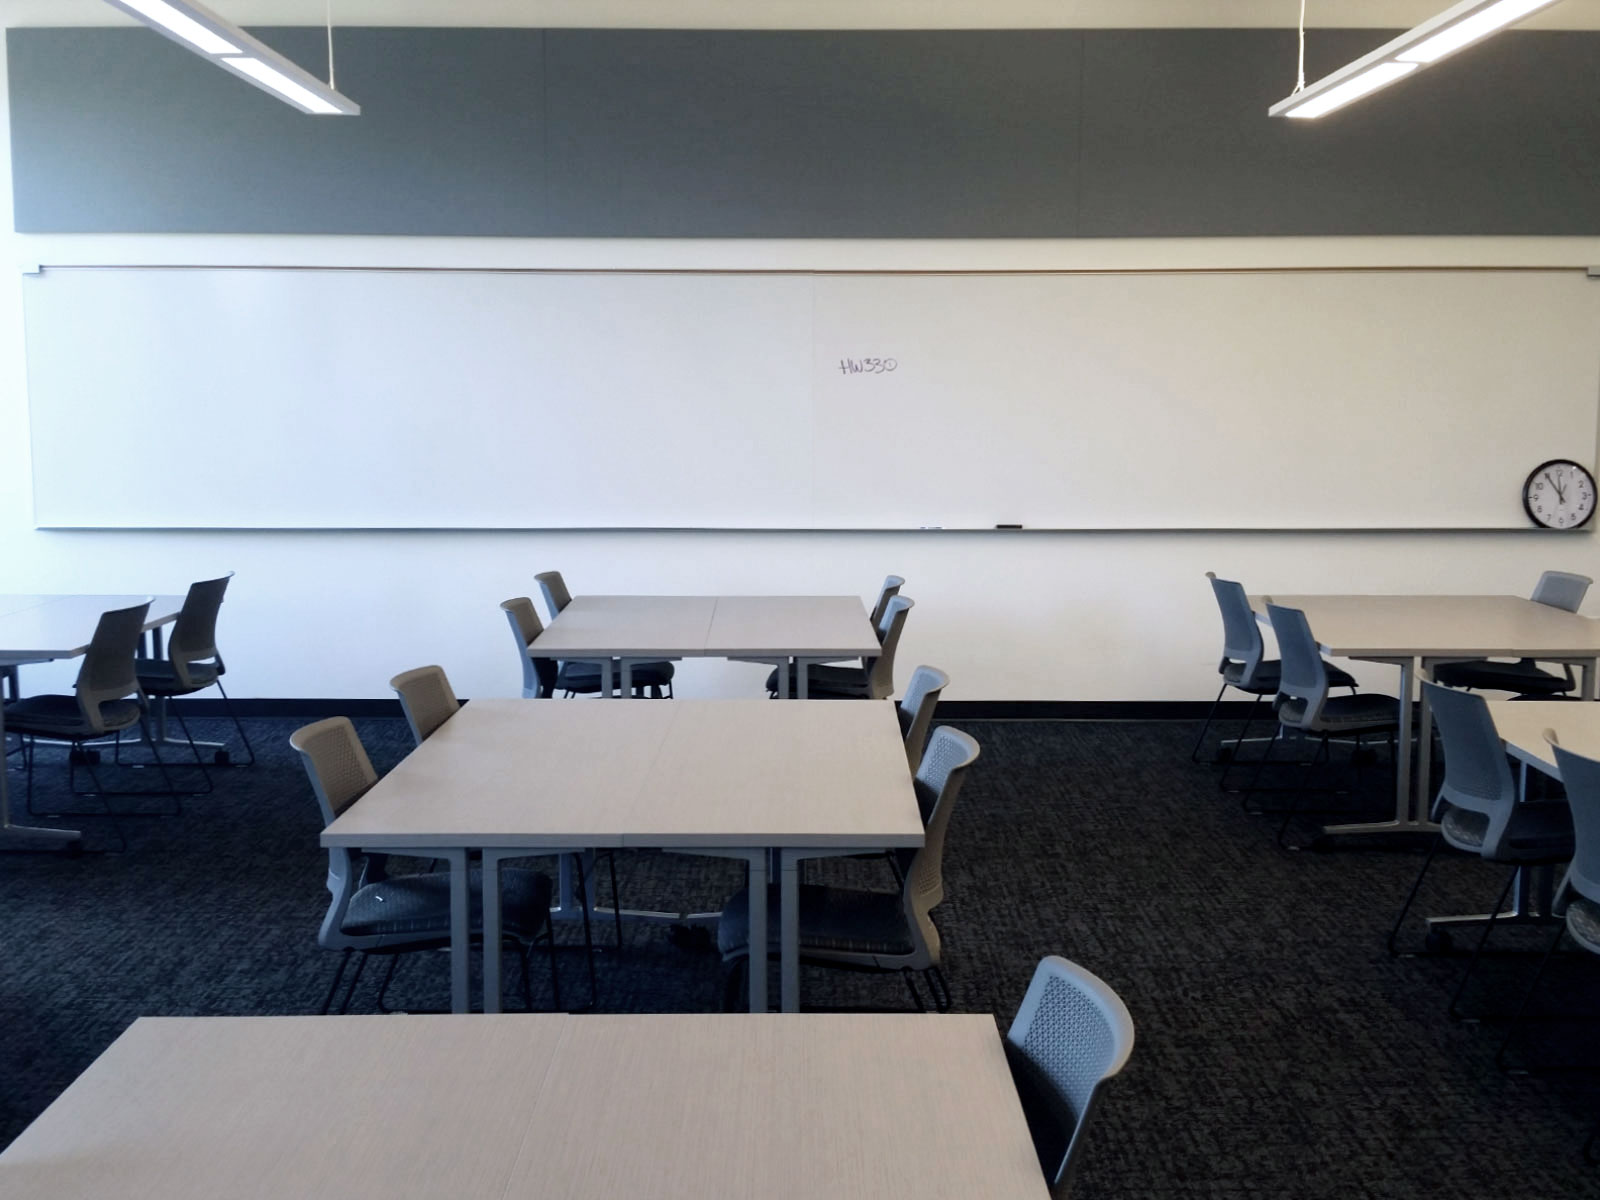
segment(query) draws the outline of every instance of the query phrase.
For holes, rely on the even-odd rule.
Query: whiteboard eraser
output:
[[[998,530],[1019,530],[1023,529],[1023,525],[1019,523],[998,523],[993,527]]]

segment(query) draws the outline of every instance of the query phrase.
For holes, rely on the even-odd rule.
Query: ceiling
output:
[[[334,23],[406,26],[536,26],[710,28],[818,28],[1293,27],[1299,16],[1299,0],[333,0]],[[1405,28],[1448,6],[1453,0],[1306,0],[1309,27]],[[0,0],[0,25],[113,25],[134,23],[99,0]],[[326,0],[209,0],[211,8],[240,24],[322,24]],[[1600,0],[1565,0],[1521,27],[1555,29],[1600,29]]]

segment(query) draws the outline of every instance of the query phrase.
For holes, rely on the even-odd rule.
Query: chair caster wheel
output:
[[[1234,755],[1232,749],[1220,748],[1214,754],[1212,760],[1213,764],[1220,765],[1230,763],[1233,759]]]
[[[1426,935],[1424,941],[1424,951],[1429,954],[1449,954],[1453,948],[1454,944],[1452,935],[1446,929],[1430,929]]]
[[[1377,762],[1377,755],[1375,751],[1366,747],[1360,747],[1352,752],[1352,762],[1362,766],[1372,765]]]
[[[220,766],[227,766],[231,765],[231,759],[230,752],[225,749],[214,751],[213,760],[214,764]]]
[[[76,764],[97,764],[101,762],[101,755],[98,750],[81,748],[69,751],[69,759]]]

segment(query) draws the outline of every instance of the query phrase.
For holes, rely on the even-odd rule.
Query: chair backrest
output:
[[[944,672],[930,666],[920,665],[914,670],[905,692],[898,704],[897,712],[911,771],[915,774],[922,759],[935,709],[943,689],[950,681]]]
[[[1242,663],[1243,668],[1239,683],[1247,688],[1254,685],[1256,672],[1264,656],[1264,643],[1258,622],[1242,585],[1236,581],[1220,579],[1210,571],[1205,573],[1210,582],[1223,619],[1224,645],[1219,671],[1226,669],[1229,663]]]
[[[914,600],[897,594],[890,599],[877,626],[877,631],[881,645],[881,654],[866,663],[870,699],[887,699],[894,693],[894,658],[907,613],[914,605]]]
[[[912,782],[925,824],[924,846],[915,851],[904,870],[903,903],[908,923],[925,948],[930,962],[938,963],[940,939],[929,913],[943,898],[942,862],[947,827],[967,771],[980,755],[978,743],[967,734],[946,726],[934,731]]]
[[[1516,784],[1487,703],[1481,695],[1451,689],[1425,680],[1423,688],[1443,743],[1444,775],[1437,795],[1440,801],[1490,817],[1481,852],[1487,858],[1496,858],[1518,801]]]
[[[416,744],[420,746],[424,740],[459,709],[460,704],[442,667],[431,665],[414,669],[395,676],[390,681],[390,686],[397,692]]]
[[[1278,645],[1281,660],[1280,671],[1279,696],[1302,700],[1306,706],[1298,723],[1302,728],[1314,727],[1327,697],[1328,683],[1326,667],[1303,611],[1276,605],[1269,602],[1266,607]]]
[[[176,677],[183,686],[194,686],[187,669],[189,663],[215,661],[221,674],[222,661],[216,645],[216,622],[232,572],[221,577],[191,584],[167,643],[167,658],[172,663]]]
[[[1005,1040],[1044,1175],[1057,1195],[1064,1194],[1083,1143],[1083,1134],[1097,1105],[1104,1082],[1121,1072],[1132,1051],[1136,1032],[1129,1012],[1117,993],[1096,975],[1060,956],[1048,956],[1040,962]]]
[[[75,685],[76,698],[81,712],[90,729],[96,733],[104,733],[101,705],[135,694],[142,695],[137,676],[136,657],[150,601],[102,613],[84,656]]]
[[[1546,729],[1544,737],[1554,747],[1558,769],[1565,788],[1572,817],[1574,834],[1574,853],[1561,890],[1571,887],[1592,902],[1600,903],[1600,761],[1573,753],[1560,746],[1553,731]]]
[[[874,628],[878,628],[890,600],[898,594],[905,581],[902,577],[895,575],[889,575],[885,579],[869,619]]]
[[[535,579],[539,584],[552,620],[571,603],[571,596],[559,571],[547,571],[536,574]]]
[[[377,775],[351,721],[343,716],[329,718],[301,727],[290,736],[290,744],[300,754],[320,806],[325,827],[366,792],[377,780]]]
[[[522,694],[524,698],[547,698],[554,694],[557,676],[556,662],[547,658],[533,658],[529,653],[530,644],[544,631],[530,598],[516,597],[502,602],[500,606],[505,613],[516,643],[523,680]]]
[[[1592,582],[1590,577],[1567,572],[1545,571],[1540,577],[1531,595],[1533,601],[1574,613],[1579,609]]]

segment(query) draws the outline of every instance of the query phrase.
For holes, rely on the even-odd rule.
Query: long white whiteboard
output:
[[[287,269],[51,268],[24,283],[36,519],[39,527],[402,528],[986,528],[1009,522],[1032,528],[1523,528],[1519,486],[1534,464],[1558,456],[1593,462],[1600,405],[1600,285],[1577,271],[1362,271],[1031,274],[583,273]]]

